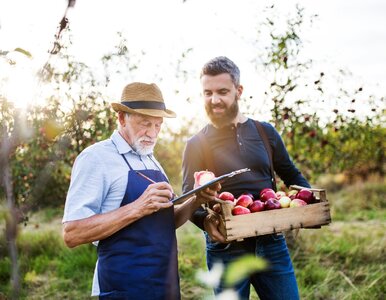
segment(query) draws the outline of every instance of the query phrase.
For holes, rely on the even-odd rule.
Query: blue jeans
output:
[[[210,270],[215,262],[219,262],[225,264],[225,266],[236,258],[246,254],[253,254],[265,258],[269,264],[269,269],[255,274],[237,284],[233,288],[238,292],[240,299],[249,299],[250,287],[251,283],[261,300],[299,300],[299,295],[298,288],[292,264],[284,236],[280,234],[265,235],[254,238],[248,238],[241,242],[232,242],[228,244],[212,243],[208,235],[205,232],[207,243],[207,265]],[[214,290],[215,294],[219,294],[224,288],[222,283]]]

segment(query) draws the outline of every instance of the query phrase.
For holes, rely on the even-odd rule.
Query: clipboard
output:
[[[193,189],[186,193],[173,199],[172,198],[172,203],[175,204],[181,204],[191,196],[196,193],[214,184],[219,182],[219,183],[223,182],[232,177],[243,173],[251,170],[248,168],[243,168],[245,169],[240,169],[217,177],[210,181],[205,184]]]

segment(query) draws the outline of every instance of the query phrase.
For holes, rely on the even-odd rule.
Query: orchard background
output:
[[[319,230],[302,230],[290,248],[298,278],[303,299],[385,299],[385,265],[384,260],[386,219],[385,154],[386,137],[385,120],[385,98],[367,91],[365,85],[344,85],[351,79],[351,75],[340,70],[333,72],[315,69],[311,60],[303,60],[301,29],[311,21],[298,6],[295,15],[289,18],[285,29],[278,32],[275,28],[276,17],[272,10],[268,10],[266,21],[258,25],[270,37],[266,48],[256,50],[256,70],[271,80],[262,95],[247,94],[241,99],[240,108],[247,116],[272,123],[280,133],[292,158],[314,187],[325,188],[332,207],[332,224]],[[125,76],[128,82],[135,79],[145,53],[131,52],[129,41],[119,32],[118,42],[110,52],[101,57],[98,72],[71,55],[71,29],[65,24],[59,30],[55,44],[61,46],[52,51],[50,58],[37,74],[45,103],[20,109],[0,93],[0,162],[1,172],[0,203],[0,299],[88,299],[96,256],[94,246],[84,245],[72,250],[66,249],[61,238],[60,222],[74,159],[85,147],[109,137],[116,126],[116,117],[109,104],[113,99],[104,92],[114,78]],[[205,269],[203,236],[197,228],[188,223],[178,230],[182,291],[183,299],[200,299],[213,297],[208,286],[197,279],[197,269]],[[177,193],[181,192],[181,159],[186,140],[206,123],[201,119],[182,116],[177,127],[165,123],[155,151]],[[193,50],[188,49],[170,64],[176,81],[175,94],[179,95],[190,80],[190,70],[183,69]],[[14,50],[0,49],[0,64],[9,68],[19,63],[11,54],[32,57],[28,49],[19,48]],[[0,85],[7,85],[7,73],[0,73]],[[190,106],[194,94],[183,100]],[[162,81],[165,75],[161,73],[154,76]],[[332,87],[330,81],[341,83]]]

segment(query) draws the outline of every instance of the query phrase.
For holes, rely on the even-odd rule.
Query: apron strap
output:
[[[129,166],[130,170],[134,170],[133,169],[129,163],[124,155],[125,154],[121,154],[123,158],[127,164]]]
[[[162,173],[163,173],[163,172],[157,163],[153,160],[152,155],[147,155],[149,159],[153,162],[156,168]]]
[[[153,163],[155,167],[156,168],[163,174],[162,170],[160,168],[156,162],[152,159],[151,155],[147,155],[147,156]],[[125,154],[121,154],[126,163],[132,171],[134,170],[129,163],[127,159],[124,155]],[[145,164],[145,167],[147,170],[146,166]]]

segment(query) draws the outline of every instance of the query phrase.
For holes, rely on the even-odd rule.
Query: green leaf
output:
[[[32,56],[30,52],[21,48],[15,48],[14,51],[19,52],[30,58],[32,58]]]
[[[230,263],[227,267],[225,271],[224,278],[224,282],[226,286],[233,286],[239,282],[252,274],[256,272],[265,270],[267,268],[268,264],[266,260],[260,257],[257,257],[253,255],[245,255]]]

